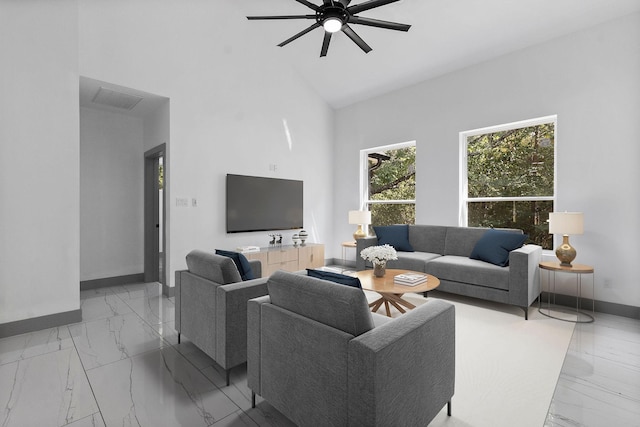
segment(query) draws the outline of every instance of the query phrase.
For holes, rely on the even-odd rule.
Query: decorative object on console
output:
[[[357,240],[366,237],[367,233],[363,230],[362,226],[371,224],[371,212],[369,211],[353,210],[349,212],[348,220],[349,218],[349,224],[358,225],[357,230],[353,234],[354,239]]]
[[[296,233],[297,234],[293,234],[292,239],[294,247],[297,247],[300,242],[300,238],[298,234]]]
[[[305,230],[301,230],[298,234],[299,237],[301,241],[301,246],[305,246],[307,238],[308,238],[308,234]]]
[[[368,247],[362,250],[360,254],[362,258],[371,262],[372,262],[374,269],[374,275],[377,277],[381,277],[385,275],[387,261],[392,260],[397,260],[397,252],[393,247],[385,243],[384,245]]]
[[[280,234],[269,234],[269,237],[272,239],[269,241],[269,245],[272,246],[281,246],[282,244],[282,235]]]
[[[576,250],[569,243],[569,235],[580,235],[584,233],[584,220],[582,212],[553,212],[549,214],[549,234],[563,234],[563,242],[556,250],[556,256],[561,261],[560,265],[566,267],[571,267],[571,263],[576,257]]]

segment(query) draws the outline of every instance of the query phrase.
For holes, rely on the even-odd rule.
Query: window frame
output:
[[[460,173],[459,218],[459,226],[468,227],[468,202],[477,202],[546,201],[552,201],[554,206],[557,206],[557,152],[558,130],[557,115],[550,115],[537,118],[508,123],[500,125],[481,128],[465,131],[459,133],[460,161],[459,169]],[[468,150],[467,141],[469,137],[484,134],[541,125],[551,123],[554,125],[554,141],[553,196],[547,196],[502,197],[484,197],[470,198],[468,195]]]
[[[416,199],[390,200],[371,200],[369,197],[369,164],[368,159],[370,153],[400,149],[410,147],[416,147],[416,159],[417,157],[417,147],[416,142],[415,140],[409,141],[364,149],[360,150],[360,186],[359,190],[360,200],[360,210],[370,210],[369,207],[372,204],[411,204],[416,205]],[[417,185],[417,167],[416,169],[416,187]]]

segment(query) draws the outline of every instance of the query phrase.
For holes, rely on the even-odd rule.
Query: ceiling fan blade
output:
[[[368,10],[388,4],[399,1],[400,0],[370,0],[363,3],[358,4],[347,8],[348,12],[352,14],[352,15]]]
[[[362,17],[350,16],[348,22],[350,23],[371,26],[381,28],[402,31],[407,31],[410,29],[411,25],[392,22]]]
[[[292,19],[316,19],[315,15],[283,15],[281,16],[247,16],[248,21],[249,20],[271,20]]]
[[[300,3],[315,11],[319,11],[320,7],[306,0],[294,0],[296,1],[299,3]]]
[[[370,52],[372,49],[363,39],[358,36],[348,24],[345,24],[342,29],[343,32],[355,43],[366,53]]]
[[[321,24],[317,22],[312,25],[298,33],[290,38],[279,44],[277,46],[282,47],[291,42],[304,35],[317,28],[321,26]]]
[[[332,33],[325,31],[324,36],[320,57],[324,57],[326,56],[328,51],[329,45],[331,39]]]

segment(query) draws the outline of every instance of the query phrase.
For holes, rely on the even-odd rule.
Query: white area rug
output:
[[[537,311],[537,306],[529,308],[529,320],[525,321],[523,309],[444,293],[430,292],[428,298],[436,298],[452,302],[456,307],[456,370],[455,393],[452,400],[452,417],[446,416],[446,406],[430,424],[430,427],[439,426],[508,427],[543,426],[575,325],[570,323],[548,318]],[[405,298],[417,306],[427,300],[416,294],[406,294]],[[370,301],[377,299],[375,293],[366,292]],[[391,315],[395,317],[401,314],[394,310]],[[378,313],[384,313],[383,307]]]

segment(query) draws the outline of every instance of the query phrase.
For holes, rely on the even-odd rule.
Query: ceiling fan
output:
[[[349,7],[351,0],[323,0],[323,4],[319,6],[306,0],[294,0],[313,10],[316,14],[300,15],[262,16],[248,16],[248,20],[308,19],[312,19],[316,22],[278,45],[282,47],[317,28],[323,27],[325,31],[320,57],[327,56],[330,41],[333,33],[341,31],[345,34],[367,54],[373,49],[360,37],[353,30],[349,24],[357,24],[400,31],[409,31],[410,25],[356,16],[358,13],[399,1],[400,0],[370,0]]]

